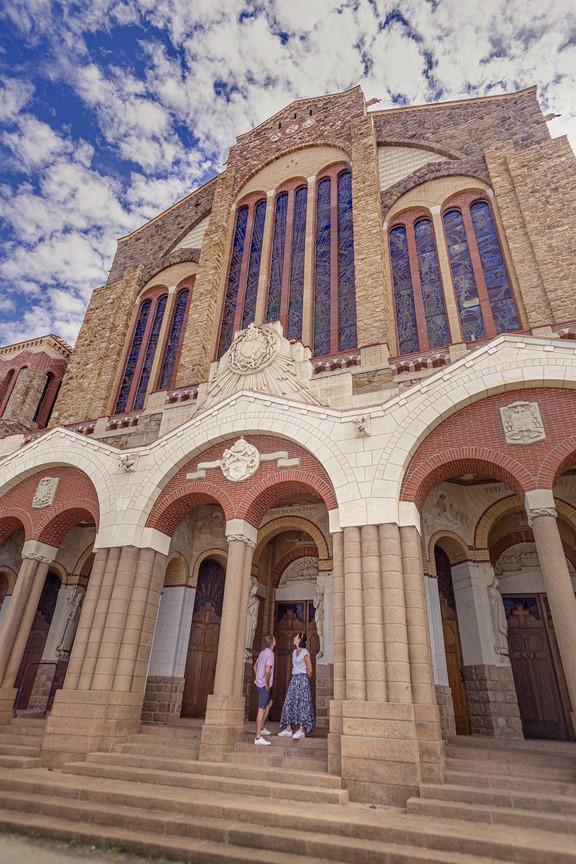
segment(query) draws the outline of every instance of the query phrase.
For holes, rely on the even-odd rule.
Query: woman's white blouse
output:
[[[301,650],[299,656],[296,649],[293,650],[292,659],[292,675],[303,674],[307,674],[306,666],[305,661],[305,656],[309,655],[309,650],[305,648]]]

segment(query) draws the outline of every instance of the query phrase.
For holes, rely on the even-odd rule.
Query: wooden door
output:
[[[220,618],[209,603],[204,603],[200,610],[193,615],[185,672],[185,681],[181,714],[185,717],[193,717],[204,716],[208,697],[213,691],[216,667],[220,629]]]
[[[457,734],[470,734],[471,729],[463,673],[462,652],[456,611],[449,608],[445,600],[441,597],[442,622],[449,684],[452,695],[456,730]]]
[[[305,632],[307,636],[307,647],[311,655],[313,671],[311,682],[312,699],[315,705],[315,671],[316,667],[315,658],[319,650],[319,643],[314,616],[315,611],[312,601],[299,601],[295,602],[276,602],[276,609],[274,634],[277,642],[273,690],[273,706],[270,714],[271,720],[279,721],[282,708],[291,677],[292,666],[293,636],[301,632]]]
[[[551,647],[550,633],[546,622],[547,612],[543,595],[531,595],[523,596],[507,595],[503,598],[507,614],[510,657],[524,734],[528,738],[542,738],[566,740],[569,735],[559,683],[560,668],[556,667]]]
[[[181,713],[182,717],[197,717],[205,715],[208,696],[213,692],[219,641],[221,614],[224,590],[225,572],[221,564],[208,558],[200,567],[185,670],[185,680]]]
[[[49,572],[46,579],[18,673],[15,685],[18,690],[22,685],[22,690],[18,698],[18,709],[27,709],[39,667],[29,665],[41,662],[55,609],[60,585],[60,578],[53,573]]]

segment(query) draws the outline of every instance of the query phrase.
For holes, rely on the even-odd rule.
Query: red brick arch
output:
[[[96,526],[98,521],[97,516],[92,506],[93,502],[79,500],[75,502],[76,506],[72,507],[67,503],[51,509],[50,515],[42,523],[35,526],[36,540],[58,549],[66,536],[80,521],[94,521]]]
[[[288,552],[277,562],[273,570],[272,579],[272,583],[276,588],[285,569],[294,561],[304,557],[318,557],[318,550],[316,545],[308,545],[299,547]]]
[[[571,435],[557,445],[547,456],[544,460],[539,471],[538,480],[541,488],[552,488],[555,482],[567,471],[576,465],[576,435]]]
[[[28,514],[23,510],[14,508],[10,511],[3,508],[2,518],[0,518],[0,544],[3,544],[12,534],[21,529],[24,531],[25,541],[29,539],[29,535],[31,527],[31,521]]]
[[[199,481],[188,481],[185,490],[177,479],[181,472],[174,478],[174,483],[170,482],[155,504],[145,525],[172,537],[176,528],[189,512],[203,505],[210,504],[216,504],[223,509],[226,521],[234,517],[233,505],[231,500],[216,484]],[[190,471],[189,466],[185,471]]]
[[[333,489],[329,481],[320,476],[314,476],[300,469],[284,469],[276,472],[274,478],[264,478],[253,486],[243,500],[239,503],[237,517],[244,519],[252,525],[258,527],[267,512],[286,498],[300,494],[309,495],[313,493],[326,504],[328,509],[334,509],[337,505]]]

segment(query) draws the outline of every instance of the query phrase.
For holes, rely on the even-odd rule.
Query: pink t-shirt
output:
[[[271,666],[270,685],[271,686],[273,682],[275,656],[272,650],[268,648],[261,651],[256,662],[256,666],[255,685],[258,687],[266,687],[266,667]]]

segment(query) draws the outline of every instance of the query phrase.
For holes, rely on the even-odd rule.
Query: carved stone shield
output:
[[[260,462],[260,455],[258,449],[241,437],[232,447],[224,451],[221,461],[221,469],[224,476],[231,482],[239,482],[247,479],[255,474],[258,469]]]

